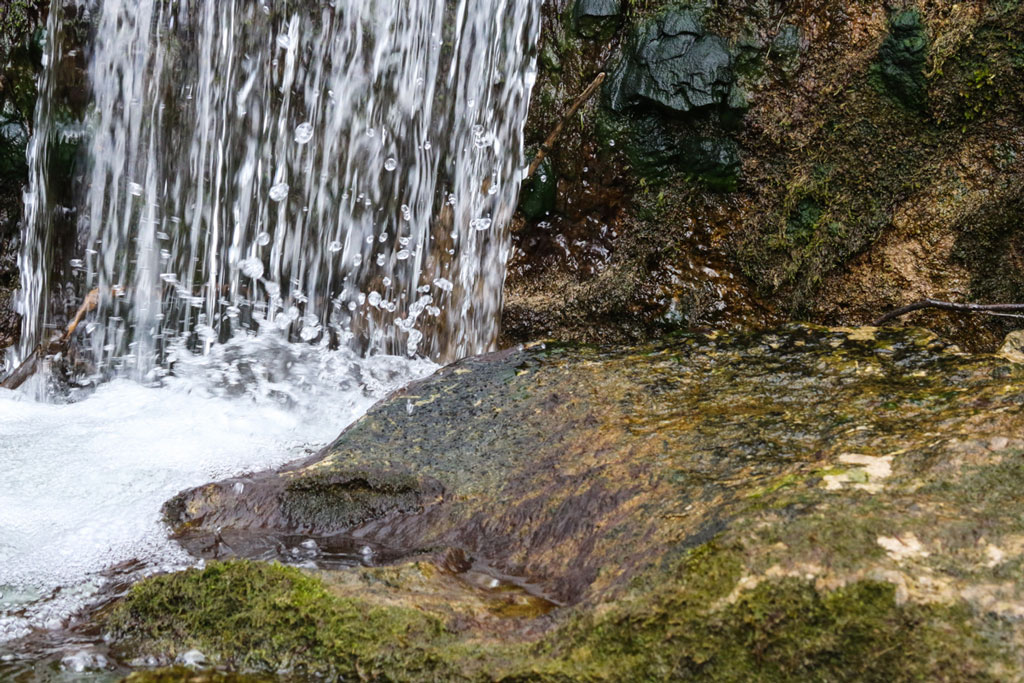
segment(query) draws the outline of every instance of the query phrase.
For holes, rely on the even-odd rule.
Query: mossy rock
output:
[[[572,17],[574,27],[582,36],[592,39],[609,39],[615,31],[622,15],[622,0],[575,0]]]
[[[555,210],[557,198],[557,179],[554,168],[549,159],[545,159],[538,168],[533,177],[524,182],[520,196],[519,212],[531,220],[540,220],[550,215]]]
[[[417,505],[383,510],[367,519],[335,517],[313,539],[347,537],[390,550],[391,566],[306,572],[237,562],[142,583],[115,612],[113,628],[125,658],[147,653],[167,660],[193,647],[225,666],[262,671],[305,666],[288,652],[315,653],[322,671],[352,668],[401,679],[600,680],[687,678],[725,680],[1006,680],[1022,674],[1024,527],[1015,492],[1023,485],[1024,368],[1000,357],[966,354],[926,332],[791,326],[768,334],[680,335],[650,346],[617,349],[547,345],[471,359],[451,366],[375,407],[308,465],[212,484],[184,494],[175,502],[177,536],[197,553],[230,552],[231,539],[243,534],[295,541],[282,492],[345,479],[362,470],[405,473],[379,489],[421,492]],[[408,629],[398,642],[352,640],[351,614],[376,610],[383,634]],[[518,593],[494,593],[488,578],[517,587]],[[282,636],[275,620],[295,617],[297,626]],[[296,597],[301,608],[272,611]]]
[[[890,32],[881,45],[876,62],[873,66],[873,74],[881,88],[887,93],[910,109],[920,110],[925,107],[927,99],[927,83],[925,72],[927,62],[929,41],[926,27],[919,11],[910,9],[898,12],[891,17],[889,24]]]

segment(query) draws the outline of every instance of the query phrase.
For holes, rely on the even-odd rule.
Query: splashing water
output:
[[[25,634],[32,627],[57,627],[92,598],[104,582],[104,570],[131,560],[139,573],[185,567],[194,562],[168,538],[160,516],[161,504],[183,489],[257,469],[272,468],[301,457],[332,438],[379,399],[413,379],[429,374],[437,367],[428,361],[385,356],[363,359],[348,351],[329,352],[309,346],[255,340],[231,342],[206,358],[187,357],[162,388],[146,387],[126,379],[101,385],[86,401],[63,405],[37,403],[20,394],[0,393],[0,525],[0,642]]]
[[[523,171],[522,131],[533,78],[540,0],[324,0],[302,3],[267,0],[68,0],[52,4],[32,142],[21,261],[23,332],[16,358],[25,358],[94,287],[101,291],[100,306],[79,329],[77,351],[84,379],[109,380],[84,401],[63,405],[33,403],[24,394],[0,396],[0,641],[62,621],[93,596],[105,570],[132,559],[144,573],[189,562],[160,525],[159,505],[180,490],[209,480],[284,464],[329,439],[385,394],[436,369],[435,364],[494,347],[509,242],[507,229]],[[89,26],[87,57],[91,101],[84,123],[62,124],[55,97],[71,24]],[[84,175],[69,192],[49,177],[58,142],[70,131],[81,140]],[[123,380],[140,377],[160,389]]]
[[[515,205],[523,163],[522,132],[533,79],[540,6],[538,0],[342,0],[302,3],[240,0],[77,0],[76,11],[94,27],[89,70],[93,101],[87,121],[89,166],[77,209],[78,252],[70,279],[79,297],[97,287],[104,297],[87,342],[96,376],[128,372],[140,377],[165,361],[172,340],[189,336],[193,349],[203,351],[241,331],[272,327],[287,331],[294,341],[322,339],[370,353],[420,354],[443,361],[494,348],[509,244],[506,227]],[[54,282],[53,211],[48,204],[46,170],[56,118],[45,99],[54,86],[52,73],[43,77],[31,159],[33,169],[22,263],[23,358],[55,323],[51,293],[65,283]],[[65,14],[56,2],[50,25],[50,60],[59,59]]]

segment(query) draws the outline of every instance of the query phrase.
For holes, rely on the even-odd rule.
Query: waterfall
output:
[[[47,101],[54,75],[43,74],[33,143],[22,260],[23,357],[55,326],[51,293],[72,288],[79,299],[96,287],[102,295],[98,311],[85,328],[85,352],[97,377],[118,373],[143,377],[185,347],[199,353],[236,335],[276,330],[293,341],[349,346],[363,353],[419,354],[441,362],[494,348],[496,341],[512,214],[524,165],[522,133],[533,80],[539,20],[539,0],[78,0],[53,7],[49,28],[49,64],[58,56],[66,11],[92,27],[87,53],[91,100],[84,127],[86,170],[76,197],[76,254],[65,263],[54,263],[52,213],[47,196],[47,145],[58,122]]]

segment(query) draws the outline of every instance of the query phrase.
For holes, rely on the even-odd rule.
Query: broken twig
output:
[[[880,326],[895,319],[912,312],[925,309],[935,309],[960,313],[980,313],[1005,317],[1011,317],[1015,313],[1024,313],[1024,304],[979,304],[946,302],[933,299],[925,299],[894,310],[873,321],[872,326]]]
[[[0,389],[16,390],[37,371],[41,360],[46,356],[62,352],[67,348],[72,336],[87,314],[96,310],[99,304],[100,297],[98,288],[88,293],[72,320],[61,334],[53,338],[48,342],[40,343],[18,367],[6,378],[0,384]],[[115,288],[115,293],[119,292],[119,288]]]
[[[606,73],[601,72],[586,89],[573,103],[570,108],[542,144],[528,170],[523,180],[531,178],[543,161],[547,154],[549,154],[569,119],[573,117],[586,101],[592,97],[606,77]]]

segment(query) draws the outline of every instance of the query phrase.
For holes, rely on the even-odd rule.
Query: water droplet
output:
[[[129,192],[134,196],[141,196],[143,193],[143,187],[139,184],[134,182],[130,182],[128,186]]]
[[[291,42],[290,37],[286,34],[282,34],[277,37],[277,45],[282,49],[288,50],[291,46]]]
[[[70,266],[75,269],[79,269],[84,266],[84,262],[80,259],[72,259],[70,262]]]
[[[396,259],[400,261],[407,260],[410,256],[409,250],[405,249],[400,249],[396,254]]]
[[[384,166],[385,170],[389,171],[394,171],[397,167],[397,161],[393,158],[389,158],[385,161]]]
[[[257,245],[264,246],[270,243],[271,237],[269,233],[265,232],[262,232],[257,235],[256,240]]]
[[[384,287],[388,287],[392,284],[392,280],[388,277],[385,277],[382,279],[382,283]]]
[[[314,130],[312,124],[306,121],[298,126],[295,131],[295,142],[301,145],[304,145],[310,142],[313,137]]]
[[[453,283],[449,280],[445,278],[436,278],[433,282],[433,284],[442,290],[446,292],[451,292],[454,287]]]
[[[283,201],[288,196],[289,186],[286,182],[280,182],[271,187],[269,194],[270,200],[277,202]]]
[[[378,266],[382,266],[385,264],[386,258],[384,254],[378,254],[377,258],[376,259],[376,263]]]
[[[336,253],[342,250],[343,246],[341,242],[337,240],[333,240],[328,246],[328,250],[333,253]]]
[[[375,291],[369,293],[367,299],[370,305],[378,308],[382,300],[382,295]]]
[[[261,278],[264,273],[264,267],[262,262],[256,258],[251,258],[241,261],[239,265],[242,273],[247,277],[255,279]]]
[[[489,218],[477,218],[470,222],[470,227],[478,231],[482,231],[486,230],[490,228],[492,224],[492,220]]]

